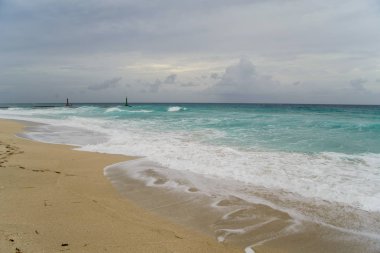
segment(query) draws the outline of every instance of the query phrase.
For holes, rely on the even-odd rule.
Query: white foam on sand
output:
[[[341,232],[380,240],[378,234],[379,230],[378,215],[365,212],[358,212],[352,208],[339,206],[333,203],[329,204],[311,199],[294,196],[282,192],[274,199],[265,197],[271,195],[271,189],[259,188],[230,179],[224,179],[211,176],[204,176],[188,171],[171,170],[160,165],[145,158],[142,158],[109,166],[105,170],[105,176],[115,170],[119,173],[124,173],[127,177],[143,181],[147,187],[159,187],[168,189],[172,191],[185,192],[189,192],[192,194],[202,194],[214,200],[210,203],[210,207],[219,209],[224,207],[219,204],[222,199],[228,199],[233,195],[235,199],[239,199],[250,203],[261,204],[289,214],[293,218],[294,225],[298,225],[297,221],[313,221]],[[244,221],[256,218],[253,216],[245,217],[244,215],[235,217],[233,214],[246,209],[245,203],[239,206],[232,211],[228,211],[221,216],[221,220],[229,220],[232,216],[235,221]],[[311,214],[307,205],[305,209],[301,208],[307,203],[313,205]],[[351,216],[355,213],[355,219]],[[290,228],[286,232],[291,232]]]
[[[245,248],[245,253],[255,253],[255,251],[253,250],[251,246]]]

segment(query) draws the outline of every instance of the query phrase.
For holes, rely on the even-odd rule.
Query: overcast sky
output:
[[[0,0],[0,102],[62,102],[68,97],[74,102],[123,102],[127,94],[130,102],[220,102],[331,103],[380,104],[380,0],[320,0],[316,1],[280,0],[188,0],[109,0],[63,0]]]

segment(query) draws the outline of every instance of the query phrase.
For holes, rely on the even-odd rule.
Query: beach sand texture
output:
[[[103,174],[103,168],[113,163],[124,161],[131,158],[126,156],[74,151],[70,146],[39,143],[17,137],[15,134],[23,131],[23,125],[17,122],[0,120],[0,252],[165,252],[242,252],[242,249],[236,249],[216,242],[213,238],[171,223],[146,211],[120,196]]]

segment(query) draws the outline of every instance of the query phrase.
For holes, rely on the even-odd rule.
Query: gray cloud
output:
[[[136,97],[153,99],[159,101],[170,101],[179,97],[172,94],[181,92],[182,99],[198,100],[200,87],[210,87],[202,98],[204,102],[217,101],[257,101],[274,102],[279,101],[300,102],[310,94],[319,94],[318,101],[310,95],[314,102],[336,101],[345,90],[345,103],[356,102],[358,98],[349,92],[362,91],[360,101],[378,101],[371,96],[380,92],[377,82],[357,83],[348,81],[362,75],[367,80],[378,79],[378,60],[380,56],[379,3],[375,0],[284,1],[272,0],[212,0],[208,1],[194,0],[175,1],[121,0],[110,1],[96,0],[86,1],[0,0],[0,91],[0,101],[23,102],[27,99],[38,101],[47,101],[57,93],[64,97],[87,89],[95,91],[107,89],[107,99],[118,99],[120,81],[98,84],[98,80],[104,80],[111,76],[123,78]],[[77,99],[104,99],[93,92],[88,92]],[[244,59],[237,64],[232,64],[233,60],[242,55],[254,60],[255,65]],[[296,80],[302,80],[302,85],[292,85]]]
[[[353,89],[360,92],[364,91],[368,91],[367,90],[364,86],[365,83],[367,83],[367,80],[362,78],[356,78],[358,79],[354,79],[350,81],[350,84]]]
[[[199,86],[199,85],[193,82],[188,82],[184,83],[181,83],[181,86],[184,87],[194,87]]]
[[[164,83],[171,84],[175,83],[176,79],[177,79],[177,75],[176,74],[172,74],[168,76],[167,76],[164,81]]]
[[[158,92],[162,84],[162,82],[161,81],[157,79],[154,83],[148,84],[148,92],[154,93]]]
[[[299,81],[297,81],[292,83],[294,84],[292,85],[297,86],[301,84],[301,82]]]
[[[99,84],[96,84],[88,86],[88,89],[91,90],[95,91],[107,89],[117,87],[119,83],[122,79],[122,77],[117,77],[110,79],[103,82]]]
[[[354,0],[342,2],[338,0],[312,2],[299,2],[287,1],[279,4],[278,0],[256,1],[242,0],[238,1],[212,0],[206,2],[198,0],[192,1],[119,1],[107,2],[99,0],[89,2],[61,1],[33,1],[33,5],[26,1],[3,1],[0,29],[4,38],[0,47],[9,52],[54,52],[54,54],[65,54],[137,51],[155,54],[159,53],[194,52],[213,52],[218,53],[233,49],[238,53],[242,51],[248,52],[253,50],[265,54],[288,54],[317,53],[347,50],[360,52],[364,48],[375,52],[379,47],[376,42],[380,37],[380,33],[375,31],[379,20],[376,1],[369,0],[359,1]],[[281,39],[281,47],[277,46]],[[265,20],[265,27],[261,24]]]
[[[220,78],[218,73],[212,73],[211,75],[210,73],[210,78],[213,79],[219,79]]]
[[[138,86],[142,86],[142,90],[141,88],[140,91],[145,93],[147,92],[151,93],[155,93],[159,92],[163,85],[167,85],[167,84],[171,85],[176,83],[177,76],[176,74],[172,74],[161,80],[162,79],[157,79],[153,82],[138,80],[137,83]]]
[[[272,93],[272,90],[277,88],[279,83],[277,81],[273,80],[271,76],[262,75],[257,73],[254,66],[252,62],[246,58],[241,58],[238,63],[230,66],[226,68],[224,74],[221,76],[219,81],[205,91],[218,95],[221,99],[239,102],[245,101],[246,102],[254,102],[260,96],[267,96],[266,93]]]
[[[375,104],[380,103],[379,92],[372,92],[364,86],[368,81],[362,78],[351,79],[349,88],[329,83],[329,86],[319,86],[314,82],[302,82],[298,81],[287,84],[279,81],[268,75],[258,72],[252,62],[246,58],[241,58],[238,63],[228,66],[223,74],[218,81],[203,92],[210,95],[218,101],[259,103],[263,102],[290,103],[297,100],[297,103],[317,103],[340,104],[354,103],[357,104],[367,104],[365,103]]]

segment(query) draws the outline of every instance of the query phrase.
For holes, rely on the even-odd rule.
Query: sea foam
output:
[[[167,111],[169,112],[173,112],[184,111],[188,109],[183,107],[177,106],[172,106],[168,108]]]
[[[81,129],[90,133],[98,132],[104,139],[93,144],[89,143],[85,145],[81,142],[81,150],[131,155],[136,156],[146,156],[152,161],[171,169],[190,171],[200,174],[228,178],[261,187],[295,193],[304,197],[344,203],[368,211],[380,211],[378,185],[380,185],[380,178],[378,171],[380,164],[380,154],[367,154],[353,155],[338,153],[326,152],[318,154],[310,154],[254,150],[248,151],[225,146],[217,146],[197,141],[194,137],[196,133],[190,135],[186,132],[148,132],[141,128],[138,122],[113,121],[101,119],[94,119],[70,116],[63,121],[48,119],[38,120],[43,123],[58,124],[67,127]],[[78,136],[71,138],[69,134],[66,138],[67,144],[77,144]],[[37,136],[43,141],[43,135]],[[97,139],[96,134],[90,137]],[[215,136],[219,136],[216,131]]]
[[[212,127],[222,120],[226,129],[237,129],[236,134],[240,130],[240,121],[260,119],[250,132],[258,131],[259,126],[266,133],[278,136],[276,131],[284,130],[270,123],[274,119],[265,114],[243,114],[244,118],[235,113],[235,121],[223,120],[232,113],[223,113],[216,111],[203,118],[199,116],[189,119],[185,117],[177,118],[182,114],[169,114],[177,117],[169,120],[159,111],[160,107],[148,118],[137,113],[129,114],[136,118],[121,118],[117,111],[121,108],[113,107],[104,109],[93,106],[85,106],[74,109],[68,108],[2,110],[0,116],[11,118],[29,120],[49,124],[57,128],[34,130],[28,136],[42,141],[57,142],[78,145],[81,150],[141,156],[146,156],[149,160],[169,169],[192,172],[201,175],[233,180],[241,183],[288,193],[292,196],[344,204],[365,211],[380,212],[380,194],[378,190],[380,183],[380,154],[376,153],[308,152],[293,152],[263,148],[255,143],[248,149],[235,143],[241,139],[244,143],[245,132],[233,139],[227,138],[225,129]],[[137,107],[130,111],[143,112],[153,111],[151,107]],[[186,108],[178,106],[166,107],[168,112],[177,112]],[[284,126],[288,126],[294,116],[290,114],[283,122]],[[103,112],[115,113],[119,118],[107,118]],[[59,132],[59,137],[47,134],[45,132]],[[264,128],[259,124],[266,121],[270,122]],[[321,128],[325,128],[328,124],[321,121]],[[331,134],[341,128],[332,127]],[[307,128],[299,130],[299,134],[304,134]],[[308,143],[294,142],[304,146]],[[220,114],[219,119],[211,115]]]

